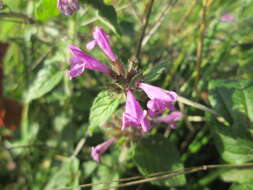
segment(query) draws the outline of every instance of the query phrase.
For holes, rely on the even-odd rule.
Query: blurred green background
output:
[[[91,136],[87,131],[91,123],[89,119],[90,109],[94,99],[101,90],[109,89],[110,81],[103,74],[88,70],[81,76],[70,81],[66,73],[70,65],[69,59],[71,55],[67,47],[72,44],[84,50],[86,43],[92,39],[92,29],[96,26],[103,27],[110,36],[111,43],[114,51],[125,65],[135,53],[142,29],[149,0],[80,0],[80,9],[70,16],[63,15],[56,7],[56,0],[1,0],[0,5],[0,63],[3,74],[1,78],[2,88],[1,92],[0,117],[6,119],[0,130],[0,189],[6,190],[27,189],[39,190],[62,189],[117,189],[118,181],[110,182],[123,178],[149,174],[160,171],[173,170],[210,164],[241,164],[253,160],[252,130],[253,126],[253,7],[253,0],[235,0],[231,1],[217,0],[202,1],[168,0],[155,0],[142,44],[142,51],[138,63],[150,83],[175,92],[193,102],[190,107],[179,101],[177,106],[186,116],[179,122],[177,130],[169,131],[156,129],[140,143],[133,143],[126,150],[120,141],[104,156],[101,165],[91,160],[90,148],[107,139],[107,132],[98,128]],[[202,170],[196,173],[120,188],[124,189],[183,189],[202,189],[206,190],[217,189],[227,189],[236,190],[253,189],[253,170],[249,168],[237,169],[220,168],[213,170]],[[204,111],[196,102],[212,108],[223,117],[217,120],[216,116]],[[89,53],[104,63],[109,64],[106,58],[97,48]],[[226,13],[231,14],[236,22],[221,22],[220,18]],[[110,181],[108,183],[83,188],[78,185]],[[85,143],[76,156],[75,149],[83,139]]]

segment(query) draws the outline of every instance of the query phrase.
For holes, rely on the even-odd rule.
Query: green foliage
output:
[[[253,180],[253,173],[252,169],[231,169],[233,170],[229,170],[225,172],[221,175],[222,179],[227,182],[231,182],[244,183],[249,182]]]
[[[233,163],[241,163],[253,160],[253,147],[252,138],[250,133],[252,130],[252,123],[253,109],[251,108],[253,93],[253,85],[252,81],[244,80],[236,81],[232,81],[217,80],[209,82],[210,95],[209,99],[215,110],[219,113],[229,121],[231,126],[229,127],[221,127],[219,126],[213,127],[214,131],[216,146],[224,160]]]
[[[55,170],[55,172],[51,177],[44,189],[47,190],[62,188],[67,186],[74,190],[79,190],[80,188],[78,187],[79,181],[79,174],[80,176],[79,167],[79,160],[76,158],[72,158],[74,159],[64,161],[62,162],[60,167]]]
[[[249,130],[253,128],[253,101],[251,97],[253,97],[253,81],[249,80],[230,81],[222,80],[214,80],[209,83],[210,97],[210,101],[215,110],[228,120],[233,126],[236,135],[240,130]]]
[[[170,64],[167,62],[163,63],[157,64],[153,67],[149,68],[143,73],[144,75],[144,80],[147,82],[153,82],[159,79],[163,73],[167,70]]]
[[[45,64],[44,68],[39,71],[36,78],[30,87],[25,98],[26,102],[28,103],[35,99],[37,99],[43,96],[47,93],[51,91],[55,86],[59,84],[59,83],[62,79],[64,74],[62,71],[60,71],[52,65],[50,64]]]
[[[89,118],[90,122],[89,131],[92,132],[98,127],[100,127],[116,112],[118,107],[120,103],[122,103],[123,98],[121,94],[117,94],[107,91],[103,91],[99,93],[95,99],[90,110],[90,116]]]
[[[152,174],[158,172],[179,170],[184,168],[182,163],[180,161],[180,157],[178,152],[174,144],[169,141],[171,140],[166,139],[161,136],[157,135],[158,136],[152,136],[146,139],[142,139],[136,146],[134,153],[133,158],[139,170],[143,175],[147,175]],[[184,175],[178,175],[174,177],[169,177],[166,179],[152,182],[155,184],[167,186],[180,186],[185,184],[186,180]]]
[[[93,185],[92,190],[107,188],[113,189],[114,190],[118,188],[112,188],[118,184],[117,180],[119,180],[120,174],[120,165],[116,164],[117,163],[117,159],[116,155],[105,155],[103,159],[103,163],[105,164],[99,164],[95,172],[93,173],[92,178],[92,183],[96,184],[98,185]],[[98,183],[103,183],[104,181],[104,184],[100,184]]]
[[[59,15],[60,11],[57,9],[56,4],[57,6],[57,1],[55,0],[56,1],[46,0],[40,0],[35,10],[35,18],[38,20],[42,21],[46,21],[50,19],[55,17],[55,16]]]
[[[240,137],[240,134],[236,135],[233,134],[231,128],[227,127],[214,127],[215,129],[214,135],[215,139],[215,143],[217,148],[220,153],[220,154],[225,161],[232,163],[242,163],[246,162],[251,161],[253,160],[253,144],[251,139],[244,137]]]
[[[231,186],[230,190],[251,190],[253,187],[253,182],[249,182],[247,183],[239,184],[235,184]]]
[[[120,33],[117,17],[117,13],[114,7],[110,5],[105,4],[103,1],[99,0],[84,0],[85,3],[90,5],[98,11],[98,15],[97,15],[102,22],[106,25],[115,33]]]
[[[79,0],[79,10],[68,16],[62,14],[56,7],[57,0],[0,0],[0,70],[3,69],[4,76],[0,76],[3,86],[3,92],[0,99],[0,120],[10,113],[9,108],[15,111],[15,106],[5,105],[5,98],[16,100],[23,106],[22,123],[14,129],[0,125],[0,189],[22,190],[59,189],[81,189],[80,184],[100,183],[83,189],[121,189],[114,186],[133,182],[138,184],[132,187],[122,187],[122,189],[172,189],[189,190],[230,189],[235,190],[252,189],[252,167],[235,168],[233,164],[253,163],[253,63],[253,45],[252,20],[253,0],[229,1],[216,0],[206,10],[205,25],[203,18],[203,7],[199,1],[170,1],[158,0],[154,2],[144,36],[142,51],[136,66],[139,75],[128,78],[137,79],[168,90],[173,90],[179,95],[193,101],[190,106],[183,103],[176,103],[175,107],[184,113],[184,118],[179,122],[177,130],[168,129],[166,124],[152,122],[153,129],[148,133],[141,133],[130,126],[125,132],[120,129],[122,116],[125,106],[123,91],[130,87],[138,99],[143,109],[147,109],[147,95],[126,81],[113,80],[103,73],[86,69],[82,75],[70,80],[66,74],[71,64],[69,60],[72,56],[67,47],[72,43],[108,66],[112,64],[98,47],[89,52],[85,47],[86,43],[92,39],[92,30],[97,25],[104,28],[108,33],[113,50],[127,70],[129,61],[136,53],[136,47],[145,22],[145,15],[149,1],[127,0]],[[139,184],[136,176],[143,175],[147,179],[156,172],[172,172],[184,169],[188,171],[193,167],[201,168],[197,172],[160,179],[160,174],[155,181]],[[112,137],[116,137],[116,142],[102,155],[101,164],[91,160],[90,149]],[[196,82],[198,53],[202,34],[200,25],[205,27],[199,82]],[[223,13],[228,13],[235,19],[235,23],[219,21]],[[124,86],[120,95],[113,91],[111,87],[119,87],[121,81]],[[221,168],[205,170],[204,165],[219,165]],[[209,107],[212,113],[207,113],[199,104]],[[9,47],[5,54],[2,43],[6,43]],[[17,115],[15,113],[8,119],[12,120]],[[106,129],[98,130],[106,123]],[[223,163],[232,165],[224,167]],[[131,177],[126,181],[120,179]]]

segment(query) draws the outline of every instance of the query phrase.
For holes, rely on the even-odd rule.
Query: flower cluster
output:
[[[75,11],[79,9],[79,5],[78,0],[58,0],[57,4],[57,8],[61,10],[63,14],[68,15],[70,15]]]
[[[73,56],[70,60],[72,64],[68,73],[69,78],[71,79],[80,75],[84,72],[85,69],[89,69],[97,71],[102,72],[111,77],[116,75],[120,75],[122,77],[115,77],[118,79],[125,80],[123,88],[126,96],[125,110],[122,115],[122,123],[121,130],[128,130],[129,127],[133,127],[142,133],[148,132],[152,127],[151,122],[160,122],[167,123],[170,128],[176,128],[176,122],[182,117],[182,113],[175,110],[174,104],[177,99],[177,94],[172,91],[168,91],[158,87],[145,83],[140,80],[135,81],[133,86],[128,85],[128,79],[123,71],[124,69],[117,70],[117,68],[123,68],[123,65],[120,64],[117,57],[114,53],[111,47],[109,40],[109,36],[105,33],[103,29],[99,27],[95,27],[93,34],[93,40],[87,43],[86,48],[89,50],[91,50],[97,45],[109,59],[114,67],[114,70],[102,63],[93,57],[84,52],[80,49],[74,46],[68,46]],[[91,154],[93,159],[98,162],[100,161],[102,155],[116,139],[112,138],[103,143],[91,148]],[[142,108],[141,104],[136,99],[133,92],[138,89],[143,91],[149,99],[146,106],[146,110]],[[169,110],[170,114],[164,116],[163,114],[168,112]]]

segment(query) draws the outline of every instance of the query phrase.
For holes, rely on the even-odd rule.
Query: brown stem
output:
[[[207,11],[211,4],[213,0],[205,0],[202,5],[203,7],[200,14],[201,14],[200,31],[200,35],[197,44],[196,64],[196,72],[195,85],[195,89],[198,93],[198,84],[201,77],[201,66],[203,55],[204,42],[206,30],[207,28],[207,24],[206,19]]]
[[[4,89],[3,86],[4,74],[4,70],[3,59],[5,55],[9,45],[6,43],[0,43],[0,98],[4,97],[3,96]]]
[[[31,24],[35,24],[36,22],[34,19],[24,14],[20,13],[8,12],[10,13],[0,13],[0,19],[1,17],[5,18],[3,17],[10,18],[17,18],[22,19],[26,21]]]
[[[186,168],[178,170],[170,171],[165,171],[159,172],[144,176],[137,176],[125,178],[122,178],[118,180],[114,180],[96,183],[79,185],[80,186],[76,186],[80,188],[83,187],[89,187],[102,184],[110,184],[113,182],[127,182],[116,186],[112,186],[109,188],[116,188],[123,187],[140,184],[154,181],[169,178],[180,175],[194,173],[201,171],[204,171],[212,169],[227,168],[251,168],[253,167],[253,163],[244,163],[242,164],[221,164],[205,165],[194,167]],[[64,187],[60,188],[57,188],[57,190],[66,190],[74,188],[72,187]],[[98,189],[101,190],[109,189],[107,186],[106,188]],[[128,182],[125,181],[130,181]]]
[[[148,25],[150,16],[152,9],[154,1],[155,0],[150,0],[146,8],[145,14],[146,12],[146,14],[143,21],[143,26],[142,28],[140,37],[138,42],[135,57],[136,55],[137,60],[138,60],[141,53],[142,47],[142,42],[145,36],[146,29]]]

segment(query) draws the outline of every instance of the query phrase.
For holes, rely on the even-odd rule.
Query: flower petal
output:
[[[111,138],[106,141],[100,144],[95,147],[91,147],[91,155],[93,159],[94,160],[98,162],[100,162],[101,158],[101,156],[111,145],[115,140],[115,138]]]
[[[141,121],[140,121],[143,132],[147,132],[152,128],[150,122],[147,118],[147,112],[145,109],[143,112],[143,117],[142,115]]]
[[[154,119],[155,122],[163,122],[169,124],[171,128],[176,128],[176,121],[177,121],[182,118],[183,115],[182,112],[176,111],[174,111],[168,115],[164,116],[163,116],[159,118]]]
[[[73,63],[71,66],[71,68],[69,72],[68,73],[69,78],[71,81],[71,79],[80,75],[84,72],[85,68],[85,64],[81,64]]]
[[[96,43],[96,42],[97,41],[93,40],[91,41],[86,44],[86,48],[89,50],[91,50],[95,47]]]
[[[98,71],[103,72],[109,74],[111,71],[111,69],[107,66],[103,64],[99,61],[81,50],[82,49],[77,48],[76,46],[70,45],[69,48],[74,57],[70,59],[74,62],[72,63],[77,63],[81,64],[85,63],[86,64],[85,67],[89,69]]]
[[[147,95],[150,99],[157,99],[167,102],[175,102],[177,97],[176,93],[171,91],[167,91],[161,88],[151,85],[144,83],[139,83],[138,87],[142,89]]]
[[[150,122],[147,118],[147,111],[142,109],[141,106],[134,96],[130,90],[127,91],[127,96],[126,107],[125,111],[123,114],[122,124],[122,128],[121,129],[123,130],[129,126],[131,126],[141,129],[145,132],[147,132],[151,127]]]
[[[104,31],[102,28],[96,26],[93,32],[93,37],[95,40],[97,44],[100,48],[111,61],[115,62],[117,60],[117,56],[113,53],[109,40],[108,36]]]
[[[132,117],[130,114],[124,112],[123,115],[122,121],[122,125],[121,130],[125,130],[126,128],[130,126],[134,126],[136,127],[138,126],[138,122],[137,118]]]

